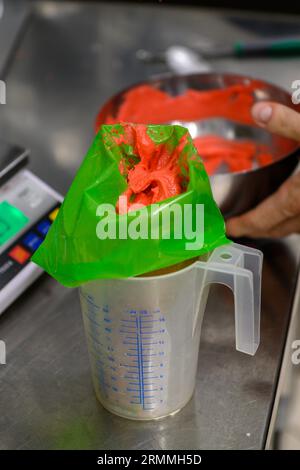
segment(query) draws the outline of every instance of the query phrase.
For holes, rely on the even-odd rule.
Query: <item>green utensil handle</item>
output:
[[[269,56],[275,56],[300,55],[300,38],[294,39],[288,38],[290,39],[275,39],[256,42],[251,43],[239,42],[235,43],[233,47],[235,55],[240,56],[260,55]]]

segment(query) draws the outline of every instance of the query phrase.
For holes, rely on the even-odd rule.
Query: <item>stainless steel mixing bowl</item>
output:
[[[213,133],[234,139],[251,139],[257,142],[268,144],[273,156],[273,162],[266,166],[258,167],[254,165],[250,171],[234,172],[227,172],[223,165],[218,173],[210,177],[214,197],[225,217],[236,215],[240,214],[254,207],[261,201],[274,192],[293,171],[297,165],[300,153],[299,143],[274,135],[254,125],[250,126],[230,120],[220,120],[221,116],[215,116],[219,119],[204,120],[201,126],[198,121],[194,121],[197,128],[197,135],[204,135],[208,133]],[[116,116],[125,94],[130,90],[142,84],[147,84],[164,91],[173,96],[183,94],[187,89],[202,90],[209,90],[226,87],[238,84],[251,84],[254,80],[257,86],[253,92],[254,101],[270,100],[282,103],[290,107],[294,107],[291,101],[291,97],[285,90],[264,81],[238,75],[214,73],[205,74],[175,75],[169,75],[139,83],[116,94],[104,104],[98,116],[98,124],[106,122],[109,116]],[[172,121],[176,121],[175,115]],[[188,127],[192,127],[190,121]]]

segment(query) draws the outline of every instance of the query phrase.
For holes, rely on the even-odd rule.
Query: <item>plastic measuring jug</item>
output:
[[[214,249],[207,261],[197,261],[181,270],[159,276],[109,280],[105,279],[90,282],[80,287],[80,297],[96,395],[105,408],[118,415],[137,420],[160,418],[180,410],[192,397],[195,385],[202,320],[208,293],[207,287],[212,283],[222,283],[234,290],[236,349],[247,354],[254,355],[259,344],[260,330],[260,294],[262,259],[262,252],[236,244],[232,244]]]

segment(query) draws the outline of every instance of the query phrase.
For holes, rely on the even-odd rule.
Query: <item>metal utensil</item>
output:
[[[250,42],[238,41],[232,44],[213,44],[208,41],[200,41],[202,42],[201,46],[191,47],[184,47],[203,59],[215,59],[229,57],[235,57],[239,58],[244,57],[259,57],[257,56],[272,57],[277,56],[282,57],[295,55],[300,56],[300,36],[284,36],[282,37],[278,37],[262,39]],[[157,62],[168,62],[168,56],[173,53],[171,49],[183,46],[170,46],[163,51],[157,53],[142,49],[137,50],[136,56],[139,60],[150,63]]]
[[[212,68],[208,62],[201,55],[190,48],[182,46],[178,46],[174,45],[166,49],[161,60],[165,62],[168,67],[172,72],[182,75],[193,73],[199,73],[208,72],[212,70]],[[137,57],[147,62],[150,61],[151,63],[151,53],[144,50],[138,50],[137,53]],[[153,58],[155,62],[155,58],[153,57]]]

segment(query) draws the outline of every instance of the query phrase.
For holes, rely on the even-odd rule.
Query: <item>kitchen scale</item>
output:
[[[42,274],[43,270],[30,261],[32,255],[43,241],[58,212],[63,197],[25,167],[29,158],[29,151],[20,147],[0,141],[0,314],[17,298]]]

